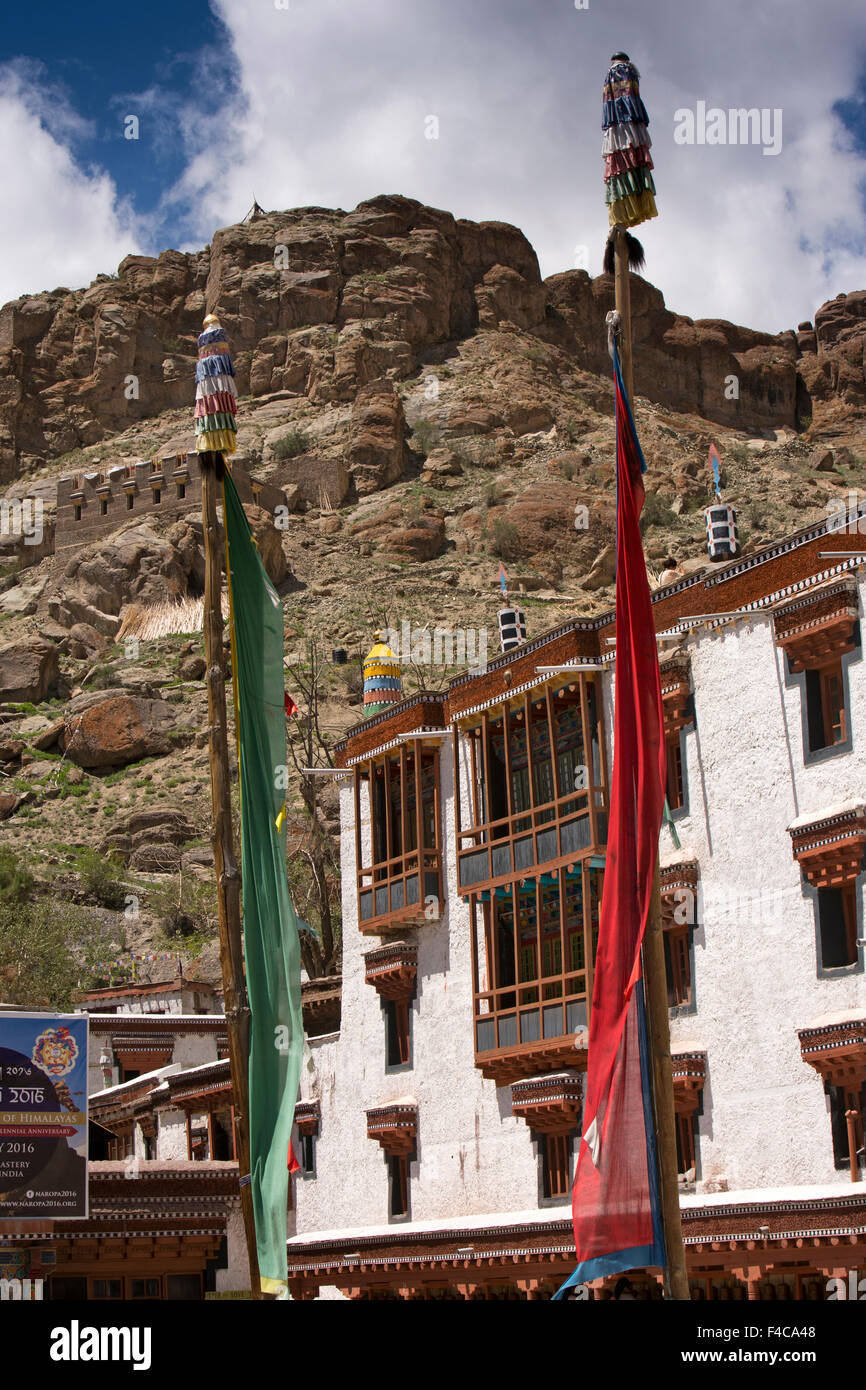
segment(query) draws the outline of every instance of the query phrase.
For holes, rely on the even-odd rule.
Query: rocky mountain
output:
[[[533,249],[518,229],[499,223],[471,223],[404,198],[383,195],[347,212],[313,208],[274,213],[218,232],[203,251],[128,258],[85,290],[60,289],[23,297],[0,310],[0,468],[6,517],[23,498],[42,503],[46,536],[38,547],[0,534],[0,811],[5,842],[34,866],[39,894],[80,893],[80,849],[116,855],[121,885],[144,906],[133,922],[116,919],[116,937],[143,951],[185,919],[207,971],[215,966],[199,901],[208,884],[205,706],[199,637],[167,634],[126,643],[130,613],[193,599],[202,591],[201,527],[194,511],[162,525],[152,512],[77,549],[55,554],[52,524],[57,477],[191,448],[195,339],[205,311],[217,309],[231,341],[239,386],[239,456],[256,475],[283,488],[291,512],[282,530],[263,512],[251,516],[262,553],[283,597],[288,651],[301,681],[309,667],[309,641],[349,651],[349,664],[322,666],[319,716],[330,739],[360,717],[360,658],[376,625],[473,627],[496,649],[497,570],[502,559],[534,633],[571,615],[610,607],[613,575],[613,397],[603,318],[613,303],[613,279],[572,269],[542,281]],[[710,497],[709,443],[721,449],[725,498],[739,508],[740,536],[747,548],[807,522],[862,483],[866,453],[866,290],[843,294],[816,309],[814,321],[773,337],[722,321],[693,321],[668,309],[658,288],[632,277],[637,422],[649,466],[644,545],[653,576],[670,556],[685,570],[706,564],[703,509]],[[449,671],[407,669],[406,687],[443,685]],[[300,811],[293,834],[306,834]]]

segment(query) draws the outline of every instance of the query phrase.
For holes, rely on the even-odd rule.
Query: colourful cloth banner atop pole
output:
[[[287,1285],[287,1210],[289,1174],[287,1164],[299,1079],[303,1041],[298,924],[288,892],[283,791],[276,788],[287,759],[283,671],[283,615],[280,600],[268,579],[230,473],[226,469],[223,490],[240,772],[243,917],[246,975],[251,1011],[249,1078],[250,1168],[259,1266],[263,1293],[282,1293]]]
[[[650,907],[665,792],[665,746],[659,667],[649,587],[639,525],[645,494],[642,478],[645,465],[621,374],[618,355],[614,349],[616,405],[617,493],[616,643],[614,751],[608,839],[589,1036],[587,1081],[581,1140],[573,1189],[573,1217],[578,1267],[554,1297],[561,1298],[569,1286],[632,1268],[666,1264],[658,1198],[658,1183],[640,953]]]

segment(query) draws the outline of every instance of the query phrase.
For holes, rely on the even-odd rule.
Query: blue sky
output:
[[[834,294],[866,286],[866,18],[847,0],[793,6],[787,1],[615,0],[450,0],[157,0],[139,8],[97,0],[82,6],[47,3],[8,10],[0,40],[0,179],[16,195],[0,204],[0,302],[22,293],[87,283],[100,271],[113,271],[125,252],[201,247],[217,227],[242,218],[254,194],[267,209],[316,204],[348,208],[378,192],[400,192],[474,219],[500,219],[520,225],[538,251],[543,275],[581,264],[598,274],[606,229],[600,153],[600,88],[611,51],[625,46],[638,65],[651,118],[660,218],[641,229],[650,277],[671,307],[694,317],[726,317],[774,332],[794,325]],[[699,104],[781,110],[783,137],[777,156],[752,146],[678,145],[673,137],[677,112]],[[138,140],[124,139],[124,122],[132,114],[138,121]],[[437,139],[428,138],[430,115],[439,122]]]

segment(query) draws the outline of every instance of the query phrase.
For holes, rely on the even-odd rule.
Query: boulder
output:
[[[82,710],[68,713],[58,744],[71,762],[83,767],[120,767],[152,755],[162,755],[171,751],[172,742],[168,735],[172,725],[172,710],[165,701],[116,692],[105,692]]]
[[[445,543],[445,528],[444,517],[437,513],[425,513],[403,526],[388,532],[382,543],[382,549],[415,560],[429,560],[439,554]]]
[[[198,681],[203,677],[206,671],[207,667],[205,659],[200,656],[190,656],[181,663],[178,669],[178,673],[181,679],[185,681]]]
[[[249,504],[245,509],[264,567],[272,583],[279,586],[288,575],[288,565],[282,545],[282,532],[276,528],[272,514],[259,506]]]
[[[44,638],[36,637],[26,642],[20,641],[0,649],[0,701],[40,703],[57,687],[59,676],[58,653],[56,646]]]

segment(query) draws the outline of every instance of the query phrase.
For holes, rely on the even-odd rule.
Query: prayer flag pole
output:
[[[223,544],[217,519],[217,492],[225,469],[223,453],[207,447],[198,450],[202,482],[202,515],[205,574],[203,621],[207,675],[209,755],[212,808],[211,834],[217,887],[220,961],[222,975],[234,1117],[234,1142],[253,1299],[262,1299],[250,1173],[249,1122],[249,1046],[250,1010],[245,979],[240,907],[240,875],[234,843],[229,768],[222,607]],[[219,443],[230,451],[234,446],[227,410],[219,422],[223,427],[223,435],[197,435],[204,445]],[[216,319],[210,314],[205,320],[203,338],[213,335]]]
[[[614,54],[604,93],[606,184],[612,226],[605,253],[604,269],[614,274],[615,308],[619,317],[618,342],[623,381],[632,413],[634,408],[634,387],[629,273],[644,266],[643,248],[626,229],[656,215],[646,111],[639,97],[638,75],[625,53]],[[642,963],[652,1084],[662,1228],[666,1255],[665,1281],[668,1298],[689,1301],[690,1295],[682,1233],[677,1172],[676,1126],[661,907],[659,860],[657,850],[649,912],[642,944]]]
[[[204,627],[207,677],[209,752],[212,805],[212,839],[218,896],[219,944],[234,1112],[234,1139],[240,1185],[240,1192],[253,1298],[261,1298],[250,1172],[249,1139],[249,1095],[248,1080],[250,1011],[245,981],[240,919],[240,877],[234,843],[231,809],[221,601],[223,557],[217,518],[217,470],[224,466],[221,453],[200,453],[205,564]]]

